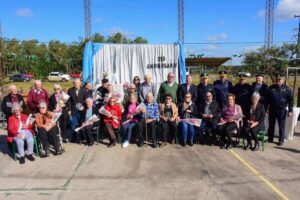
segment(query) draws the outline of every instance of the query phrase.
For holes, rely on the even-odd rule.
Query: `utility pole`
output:
[[[0,22],[0,86],[2,86],[2,81],[4,77],[4,41],[2,33],[2,28],[1,19]]]
[[[84,0],[84,11],[85,27],[85,39],[86,39],[90,40],[91,38],[91,28],[92,30],[91,23],[91,15],[90,4],[90,0]]]
[[[178,40],[182,42],[183,44],[184,42],[184,0],[178,0]]]
[[[295,18],[299,18],[298,31],[297,46],[297,50],[296,63],[296,67],[299,67],[300,61],[299,63],[300,55],[300,15],[295,15]],[[293,90],[293,96],[294,96],[296,88],[297,78],[297,74],[298,68],[296,68],[295,71],[294,83]],[[298,102],[300,102],[299,97],[300,99],[300,94],[298,94]],[[298,89],[298,91],[299,93],[300,89]]]

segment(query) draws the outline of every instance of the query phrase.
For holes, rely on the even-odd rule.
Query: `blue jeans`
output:
[[[75,132],[75,129],[79,126],[80,116],[80,112],[77,111],[74,115],[72,115],[70,119],[71,123],[72,139],[76,141],[77,137],[77,134],[79,133]]]
[[[189,134],[190,137],[189,138],[191,143],[193,143],[194,137],[194,126],[187,123],[183,121],[182,123],[181,121],[181,130],[183,137],[183,141],[184,145],[186,143],[188,134]]]
[[[25,134],[25,138],[23,139],[15,137],[12,139],[16,142],[19,156],[22,157],[24,157],[25,154],[24,149],[24,142],[26,139],[27,145],[27,151],[28,155],[31,155],[33,152],[34,143],[32,133],[30,131],[26,130],[24,130]]]
[[[123,130],[122,134],[124,139],[125,137],[124,141],[126,141],[130,142],[131,137],[132,133],[132,131],[133,127],[136,125],[136,122],[132,123],[128,123],[124,125],[123,126]]]

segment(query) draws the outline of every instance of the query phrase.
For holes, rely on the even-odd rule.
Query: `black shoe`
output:
[[[273,143],[273,139],[269,139],[265,142],[269,143]]]
[[[284,143],[283,142],[279,142],[278,145],[279,146],[283,146]]]
[[[186,147],[186,143],[183,143],[182,146],[185,147]]]
[[[61,155],[62,154],[61,150],[56,150],[54,154],[55,155]]]
[[[254,147],[250,149],[253,151],[255,151],[259,150],[259,143],[255,143]]]
[[[88,146],[93,146],[94,143],[92,142],[93,143],[89,143]]]
[[[109,148],[110,148],[116,145],[116,141],[114,140],[106,147]]]
[[[68,139],[62,139],[63,144],[64,143],[68,143],[69,142]]]
[[[225,149],[231,149],[232,148],[232,144],[231,143],[227,143],[229,144],[226,144]]]
[[[31,161],[34,161],[35,159],[32,154],[28,155],[27,154],[27,159]]]
[[[45,154],[49,155],[50,154],[50,150],[48,149],[46,149],[45,152]]]
[[[154,143],[153,146],[153,148],[157,148],[157,143]]]
[[[221,144],[220,147],[221,149],[225,149],[226,145],[227,144]]]
[[[19,163],[22,164],[26,163],[25,162],[25,157],[20,157],[19,159]]]
[[[142,148],[144,145],[144,143],[142,142],[140,142],[136,145],[140,148]]]
[[[247,142],[247,144],[243,149],[245,150],[252,149],[252,146],[250,142]]]
[[[194,145],[192,141],[191,143],[190,141],[189,146],[193,146]]]

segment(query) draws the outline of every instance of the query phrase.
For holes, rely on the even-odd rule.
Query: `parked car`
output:
[[[34,78],[34,75],[31,73],[27,73],[23,74],[24,76],[29,78],[32,79]]]
[[[69,75],[73,78],[80,78],[81,77],[81,73],[73,73]]]
[[[251,73],[247,72],[239,72],[238,75],[243,75],[247,77],[251,77]]]
[[[48,77],[48,81],[60,81],[65,82],[70,80],[70,75],[61,73],[62,72],[51,72]]]
[[[29,82],[31,79],[30,78],[25,76],[22,74],[16,74],[14,75],[9,77],[9,81],[12,82]]]

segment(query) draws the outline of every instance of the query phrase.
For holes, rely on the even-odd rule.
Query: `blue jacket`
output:
[[[223,108],[226,103],[228,94],[233,92],[233,87],[232,83],[228,80],[225,80],[224,83],[220,80],[216,80],[213,85],[214,85],[216,95],[216,99],[220,107]]]
[[[281,109],[286,108],[287,105],[288,107],[288,111],[291,112],[293,111],[293,105],[294,101],[292,91],[288,86],[284,85],[284,84],[280,86],[276,84],[275,84],[271,86],[270,86],[268,91],[267,102],[268,100],[269,109]]]

